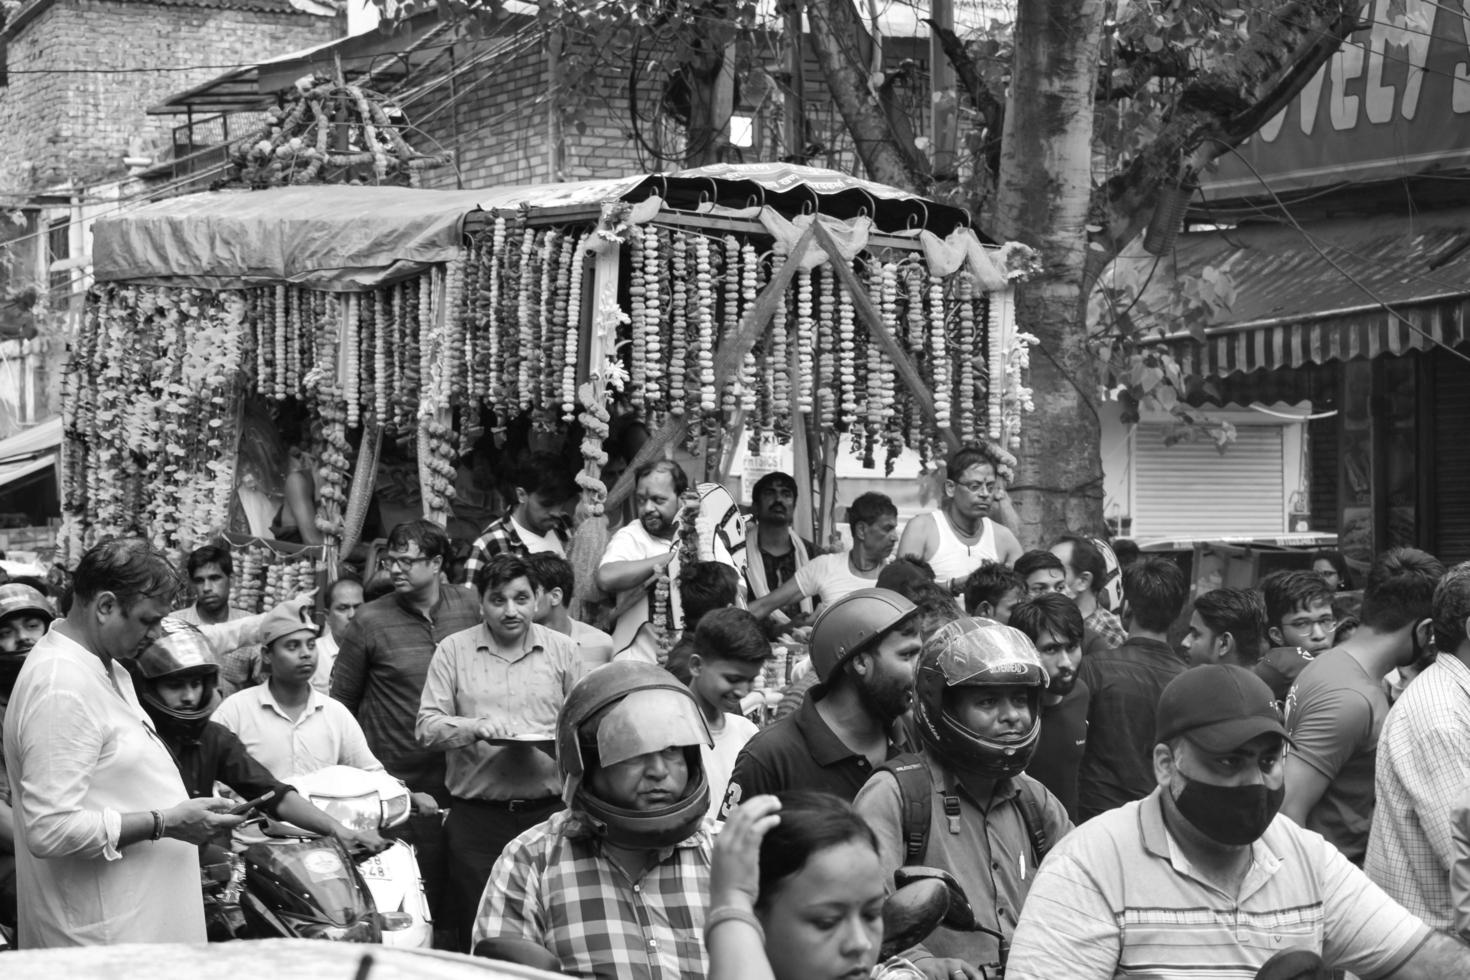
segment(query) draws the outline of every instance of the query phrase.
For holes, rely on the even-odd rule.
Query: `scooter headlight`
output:
[[[311,796],[310,801],[330,816],[350,829],[357,831],[377,830],[383,817],[383,809],[378,792],[375,791],[361,796],[344,798],[317,796]]]
[[[404,793],[386,799],[381,802],[381,827],[386,828],[396,826],[407,818],[410,807],[410,797]]]

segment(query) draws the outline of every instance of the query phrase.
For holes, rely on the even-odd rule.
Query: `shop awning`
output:
[[[0,491],[10,486],[56,465],[62,433],[61,420],[58,416],[0,441]]]
[[[1470,207],[1412,215],[1364,218],[1303,225],[1265,225],[1181,236],[1175,261],[1178,276],[1197,276],[1208,267],[1230,273],[1238,295],[1225,320],[1207,327],[1203,341],[1185,332],[1169,336],[1165,342],[1186,373],[1209,377],[1425,350],[1440,344],[1456,347],[1470,335]]]

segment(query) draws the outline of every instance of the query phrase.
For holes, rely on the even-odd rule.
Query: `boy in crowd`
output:
[[[246,618],[251,614],[229,605],[233,571],[231,552],[227,544],[220,543],[202,546],[189,553],[186,565],[187,576],[196,602],[171,613],[171,617],[199,626],[218,624]],[[223,653],[218,657],[221,665],[220,688],[224,695],[262,683],[264,677],[260,646],[250,644]]]
[[[736,606],[740,579],[739,573],[733,566],[715,561],[699,561],[682,570],[677,578],[684,634],[692,634],[706,615],[715,610]]]
[[[1085,628],[1084,653],[1101,648],[1114,649],[1127,640],[1127,633],[1118,615],[1103,606],[1099,598],[1110,583],[1108,558],[1105,553],[1106,545],[1081,535],[1068,534],[1061,537],[1049,550],[1064,564],[1066,589],[1082,613]],[[1114,569],[1113,576],[1121,576],[1121,570]]]
[[[1036,748],[1040,731],[1040,699],[1048,678],[1031,641],[1016,629],[990,621],[965,618],[943,627],[923,643],[914,686],[913,728],[918,737],[919,753],[895,758],[875,772],[855,798],[854,807],[877,835],[880,860],[887,875],[904,865],[926,865],[946,870],[958,879],[981,924],[1010,938],[1040,859],[1073,827],[1061,804],[1041,783],[1023,773]],[[905,955],[931,980],[984,977],[979,967],[1000,965],[1004,944],[983,933],[940,928]],[[1057,597],[1076,613],[1069,599]]]
[[[1026,771],[1050,790],[1061,801],[1072,821],[1077,819],[1078,775],[1086,744],[1090,690],[1078,677],[1085,632],[1083,615],[1076,604],[1056,594],[1045,594],[1020,603],[1012,610],[1010,624],[1028,637],[1034,644],[1049,678],[1048,684],[1041,697],[1041,731],[1035,755]]]
[[[735,608],[723,608],[712,611],[703,617],[693,635],[688,663],[688,685],[703,715],[714,743],[701,749],[711,792],[709,816],[714,819],[718,816],[736,757],[759,728],[741,713],[741,701],[750,692],[754,681],[773,653],[758,622],[747,611]]]
[[[1067,594],[1067,578],[1065,566],[1057,556],[1046,550],[1036,549],[1025,552],[1017,559],[1014,565],[1015,570],[1025,583],[1026,594],[1032,596],[1048,593]]]
[[[1027,590],[1026,583],[1022,576],[1010,567],[998,562],[990,562],[979,566],[967,579],[964,592],[965,605],[972,616],[990,619],[1003,624],[1008,623],[1012,608],[1026,598]]]
[[[1200,595],[1195,601],[1187,632],[1181,645],[1191,666],[1225,663],[1253,670],[1261,657],[1261,649],[1266,630],[1266,608],[1260,593],[1249,589],[1220,588]]]
[[[614,653],[612,636],[571,616],[568,607],[575,591],[575,577],[572,565],[563,557],[549,552],[542,552],[525,557],[526,567],[537,590],[537,602],[532,621],[556,632],[570,637],[577,646],[585,670],[591,670],[610,661]]]
[[[1079,675],[1090,691],[1089,730],[1079,777],[1079,814],[1083,820],[1148,795],[1156,785],[1152,762],[1155,710],[1163,689],[1189,666],[1180,651],[1168,643],[1167,631],[1183,609],[1189,586],[1181,567],[1167,559],[1148,555],[1124,570],[1124,586],[1128,601],[1129,640],[1116,649],[1096,651],[1084,657]]]
[[[1260,581],[1260,588],[1264,601],[1269,647],[1254,667],[1255,671],[1272,689],[1279,702],[1283,701],[1302,669],[1318,654],[1330,648],[1334,644],[1335,616],[1332,609],[1333,593],[1321,576],[1313,572],[1300,570],[1284,570],[1269,574]]]

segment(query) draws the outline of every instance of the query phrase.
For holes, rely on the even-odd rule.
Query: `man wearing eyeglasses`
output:
[[[1286,723],[1293,750],[1286,756],[1284,814],[1308,829],[1318,832],[1358,866],[1363,864],[1373,817],[1375,763],[1379,734],[1390,707],[1382,681],[1394,667],[1419,666],[1430,656],[1432,595],[1445,568],[1435,557],[1413,548],[1397,548],[1380,555],[1372,565],[1364,594],[1361,627],[1340,645],[1317,655],[1302,671],[1286,698]]]
[[[431,522],[419,520],[402,523],[392,529],[378,567],[390,574],[394,592],[362,605],[344,633],[332,675],[332,696],[353,711],[362,727],[370,748],[389,773],[407,783],[419,812],[397,834],[417,849],[427,897],[436,922],[449,923],[445,907],[448,860],[438,808],[448,804],[444,753],[419,746],[415,738],[415,726],[429,665],[438,642],[453,634],[474,627],[480,622],[479,604],[473,591],[449,585],[441,573],[449,552],[449,540],[442,529]]]
[[[1266,636],[1270,647],[1253,669],[1271,688],[1278,701],[1282,703],[1301,672],[1317,655],[1332,647],[1337,623],[1332,609],[1333,593],[1319,574],[1305,570],[1281,570],[1265,576],[1259,584],[1266,615]]]
[[[999,451],[991,447],[970,446],[953,453],[947,463],[943,503],[938,510],[918,515],[908,522],[898,543],[897,554],[918,557],[928,562],[934,571],[936,581],[956,595],[960,594],[969,575],[987,561],[1011,565],[1024,552],[1013,531],[989,517],[1002,489],[997,478]]]

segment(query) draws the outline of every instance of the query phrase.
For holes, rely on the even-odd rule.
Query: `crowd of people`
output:
[[[1266,576],[1257,587],[1195,594],[1178,564],[1073,533],[1030,552],[991,514],[1002,495],[994,455],[976,446],[948,459],[942,505],[902,526],[891,498],[867,492],[847,505],[851,547],[827,555],[795,531],[797,482],[776,472],[753,487],[752,522],[731,563],[689,562],[668,582],[689,477],[671,461],[636,470],[633,519],[613,535],[595,568],[577,570],[567,556],[576,483],[556,456],[530,455],[510,478],[509,510],[480,534],[461,569],[443,529],[424,520],[393,527],[372,569],[256,615],[231,608],[231,551],[208,544],[177,568],[143,539],[113,539],[81,555],[66,595],[0,584],[0,924],[17,925],[20,947],[205,939],[197,851],[243,821],[221,786],[286,821],[368,855],[389,845],[378,833],[347,828],[294,791],[291,780],[333,764],[388,772],[412,793],[413,817],[390,832],[415,848],[440,947],[549,961],[571,976],[750,980],[869,976],[955,978],[1249,977],[1273,952],[1301,946],[1358,977],[1470,977],[1470,748],[1470,562],[1451,569],[1409,547],[1378,555],[1359,595],[1339,554]],[[902,866],[944,870],[967,896],[978,928],[945,925],[880,965],[883,902]],[[749,694],[770,672],[777,645],[807,652],[779,682],[788,696],[764,728],[745,716]],[[648,621],[660,587],[680,590],[684,632],[669,644]],[[193,602],[174,608],[185,581]]]

